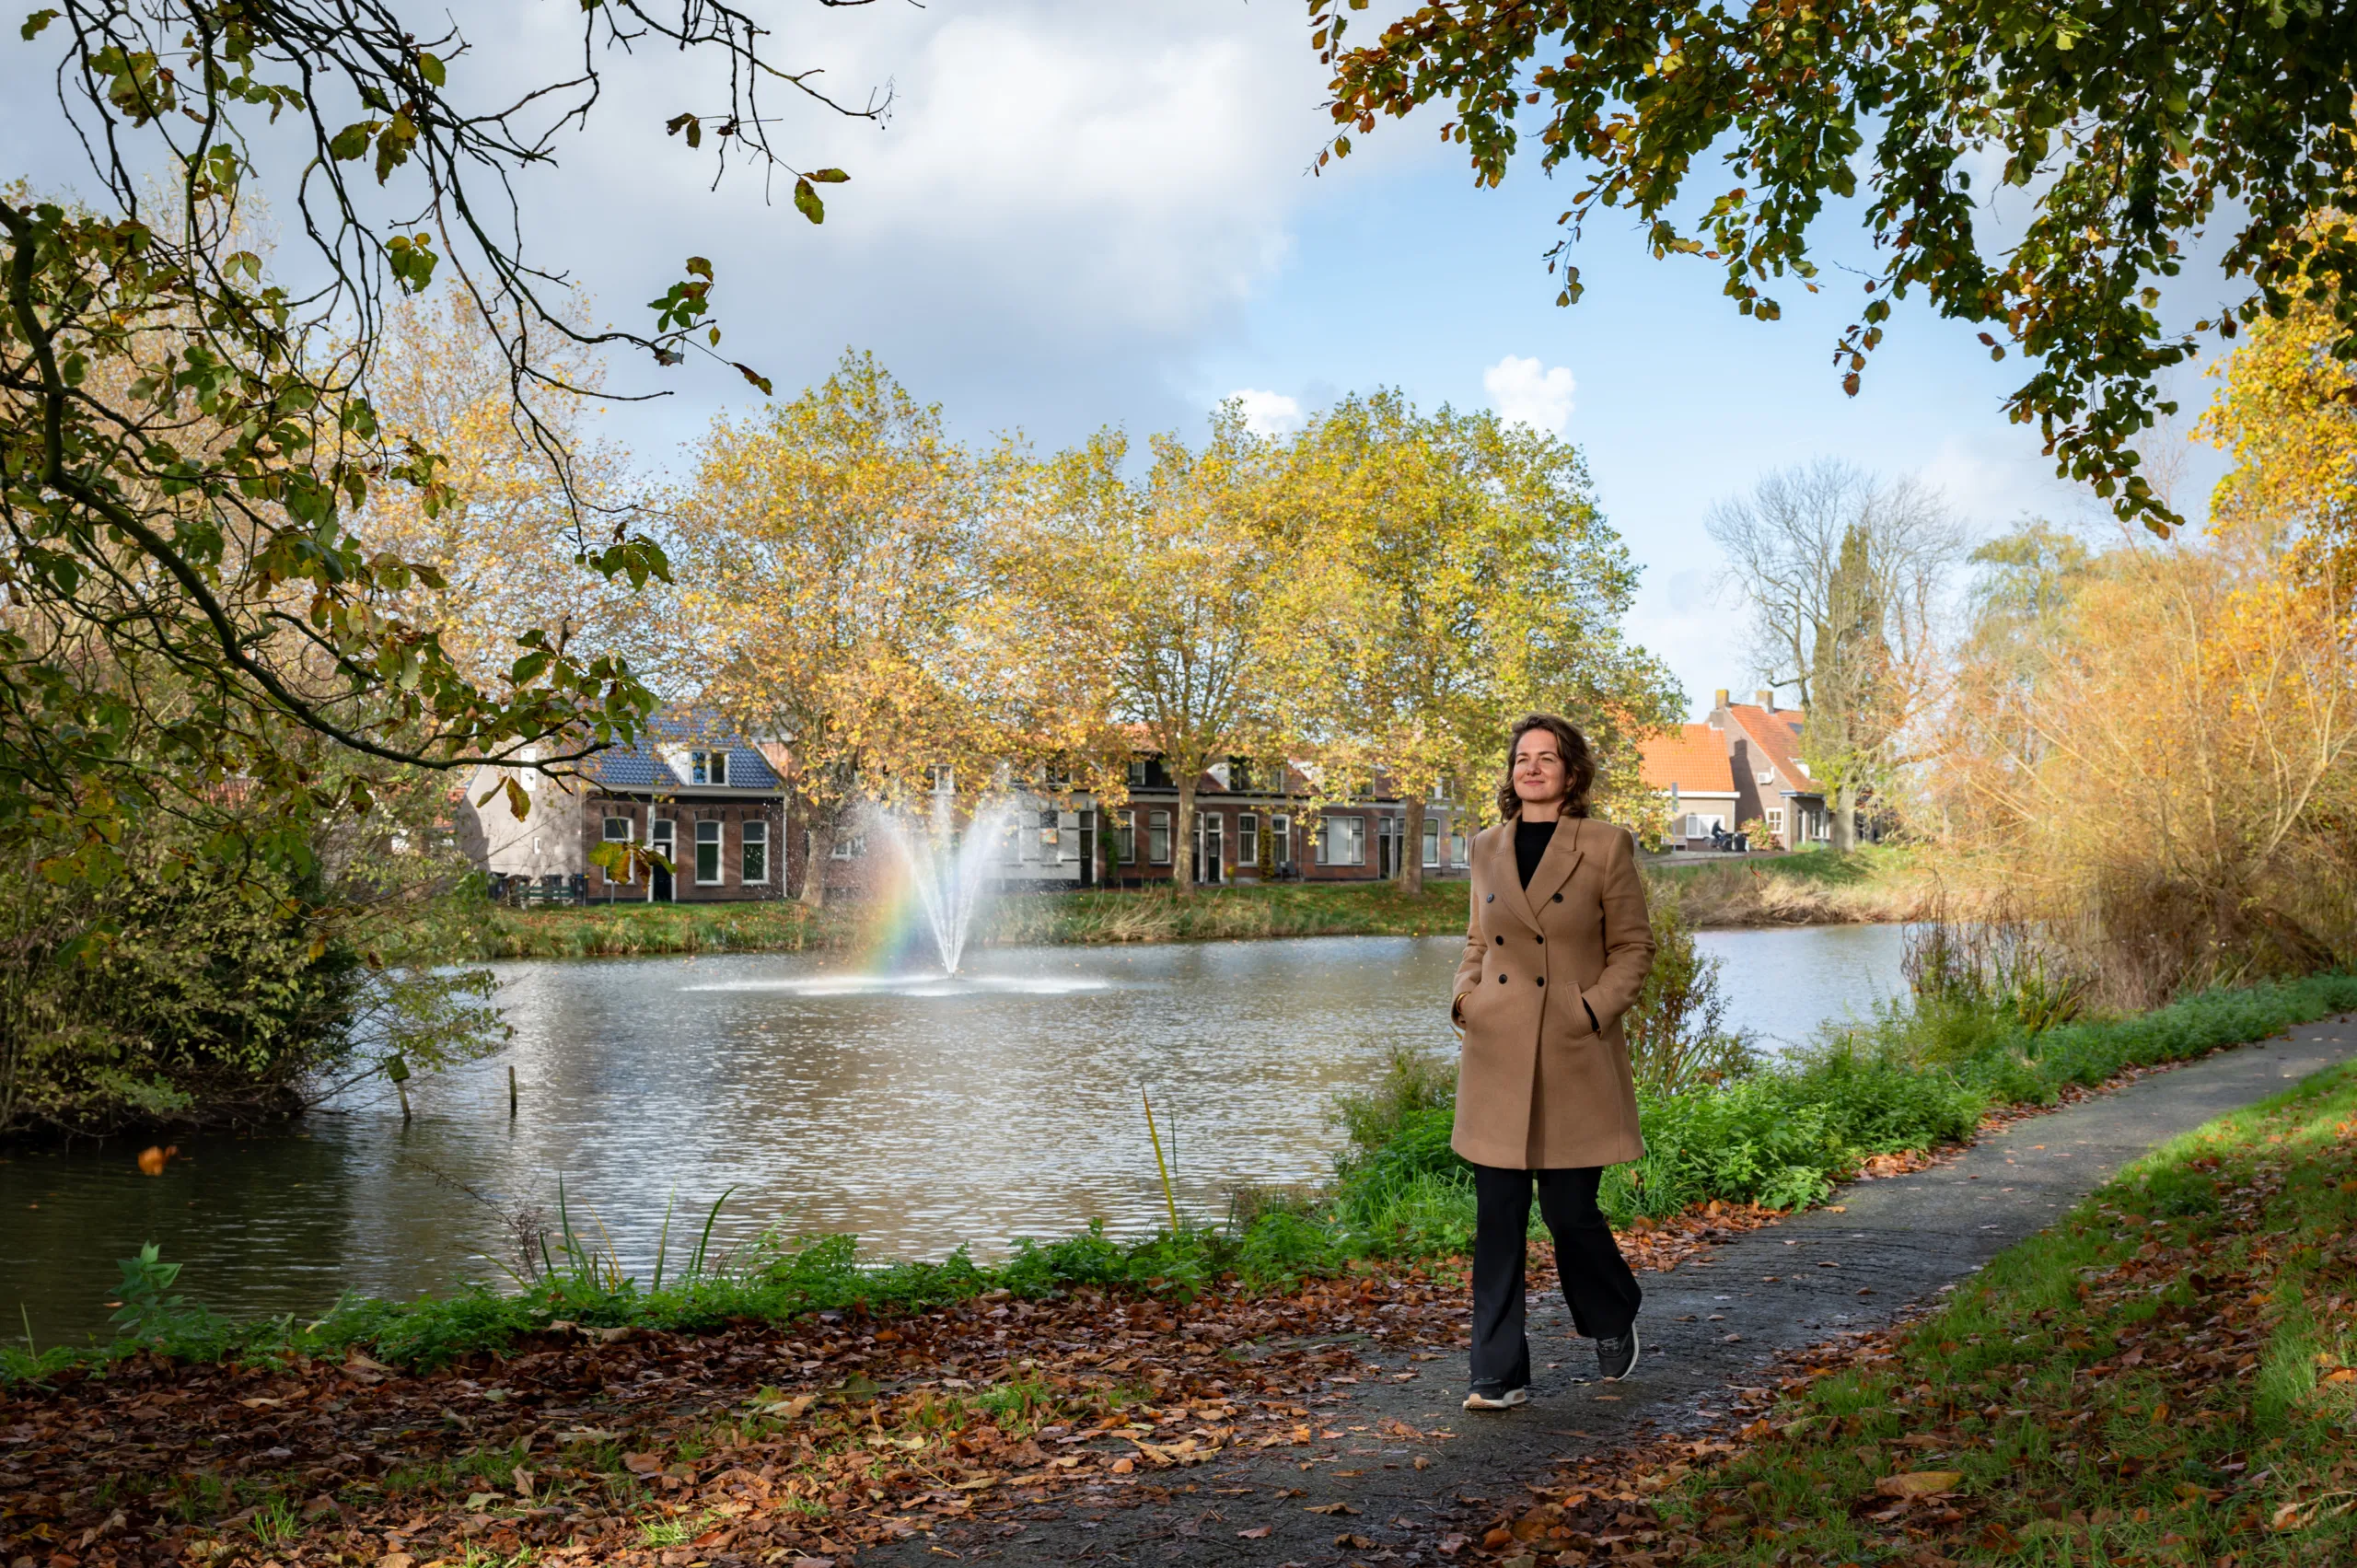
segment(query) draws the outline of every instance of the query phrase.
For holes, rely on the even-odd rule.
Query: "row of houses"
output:
[[[804,888],[819,839],[793,811],[783,748],[751,742],[708,716],[691,712],[657,717],[639,746],[599,753],[571,781],[515,770],[532,802],[519,819],[489,768],[469,786],[459,807],[459,843],[478,866],[493,876],[598,901],[750,900],[795,896]],[[1464,821],[1447,801],[1429,802],[1419,844],[1408,844],[1406,802],[1385,789],[1307,817],[1301,808],[1312,783],[1290,763],[1281,771],[1238,758],[1216,764],[1195,780],[1195,810],[1187,842],[1177,842],[1178,786],[1158,757],[1132,762],[1125,805],[1103,810],[1086,799],[1018,793],[998,845],[1000,883],[1008,889],[1165,885],[1186,870],[1200,884],[1375,881],[1393,877],[1409,853],[1419,853],[1427,876],[1463,876],[1468,848]],[[885,867],[857,825],[835,835],[817,868],[829,896],[863,894]],[[592,858],[600,844],[632,844],[652,852],[625,877],[611,876]],[[954,795],[957,782],[943,770],[932,781],[937,794]]]
[[[460,807],[459,843],[478,866],[493,876],[598,901],[720,901],[786,898],[802,890],[819,839],[793,811],[783,747],[751,741],[692,710],[658,717],[636,747],[600,753],[572,781],[517,771],[532,807],[518,819],[490,769],[467,790]],[[1107,810],[1081,798],[1019,794],[998,848],[1001,885],[1011,889],[1162,885],[1189,871],[1199,884],[1373,881],[1391,877],[1412,853],[1428,877],[1464,876],[1470,819],[1457,802],[1429,799],[1416,843],[1408,842],[1408,803],[1379,778],[1371,794],[1307,816],[1300,809],[1313,784],[1293,763],[1275,769],[1239,758],[1213,766],[1195,779],[1196,812],[1186,842],[1178,842],[1178,785],[1158,757],[1131,762],[1124,805]],[[1759,823],[1767,848],[1806,847],[1829,836],[1825,800],[1799,757],[1801,715],[1761,691],[1751,704],[1734,704],[1721,689],[1706,719],[1643,743],[1641,776],[1667,798],[1669,849],[1692,853],[1713,848],[1713,834]],[[817,868],[829,896],[863,894],[884,869],[863,833],[837,833]],[[611,877],[591,858],[600,844],[632,844],[649,851],[626,877]],[[937,794],[954,795],[957,782],[944,771],[932,781]]]

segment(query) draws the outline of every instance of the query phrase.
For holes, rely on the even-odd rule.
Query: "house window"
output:
[[[1255,813],[1240,813],[1237,819],[1237,864],[1246,866],[1258,866],[1260,854],[1258,817]]]
[[[1054,809],[1044,809],[1039,812],[1039,842],[1044,848],[1060,845],[1060,813]]]
[[[1139,787],[1145,784],[1147,776],[1147,764],[1143,759],[1131,761],[1127,766],[1127,782],[1132,787]]]
[[[1004,826],[1001,845],[1001,860],[1009,865],[1019,863],[1023,857],[1023,835],[1019,822],[1011,820]]]
[[[930,793],[940,795],[954,794],[954,771],[949,765],[931,765],[926,768],[927,787]]]
[[[864,856],[865,850],[864,835],[856,834],[844,834],[837,837],[830,850],[830,859],[845,860]]]
[[[1044,768],[1042,773],[1043,787],[1051,792],[1062,792],[1070,789],[1070,769],[1062,766],[1049,765]]]
[[[624,816],[608,816],[603,819],[603,840],[609,842],[630,842],[633,836],[633,823],[631,818]]]
[[[718,821],[701,821],[695,824],[695,879],[699,885],[714,885],[721,882],[721,862],[723,824]]]
[[[1290,863],[1293,857],[1290,842],[1291,820],[1288,815],[1277,814],[1271,818],[1271,834],[1272,842],[1272,860],[1282,864]]]
[[[1365,818],[1354,816],[1323,818],[1319,821],[1316,836],[1317,863],[1322,865],[1358,866],[1365,864]]]
[[[1436,820],[1428,819],[1422,826],[1422,865],[1427,867],[1438,867],[1441,864],[1441,833],[1440,823]]]
[[[1450,847],[1451,864],[1461,866],[1467,865],[1467,840],[1462,829],[1453,829],[1450,838]]]
[[[1136,852],[1134,811],[1123,810],[1119,814],[1115,830],[1115,842],[1118,861],[1122,864],[1136,864]]]
[[[725,785],[726,782],[727,751],[722,750],[692,750],[691,754],[691,784],[695,784]]]
[[[769,881],[767,822],[763,821],[747,821],[741,825],[740,882],[749,885],[763,885]]]
[[[1170,864],[1171,853],[1170,814],[1167,810],[1156,809],[1149,812],[1148,819],[1149,856],[1151,864],[1164,865]]]
[[[1765,815],[1765,822],[1768,833],[1772,838],[1781,839],[1783,833],[1784,824],[1784,810],[1781,807],[1767,808]]]

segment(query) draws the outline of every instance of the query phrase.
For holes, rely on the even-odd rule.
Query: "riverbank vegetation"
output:
[[[1349,884],[1291,883],[1202,889],[1184,898],[1161,889],[1026,893],[987,905],[979,923],[981,946],[1114,944],[1340,935],[1432,935],[1461,933],[1467,914],[1465,882],[1434,880],[1412,891],[1393,881]],[[521,908],[483,903],[462,914],[455,909],[432,937],[447,961],[644,956],[694,953],[856,949],[874,909],[842,901],[823,909],[781,901],[756,903],[596,903]],[[1720,863],[1656,865],[1646,872],[1656,902],[1675,898],[1693,929],[1908,920],[1928,908],[1933,886],[1904,849],[1867,846],[1845,857],[1820,851]]]
[[[153,1349],[189,1359],[341,1355],[355,1348],[389,1365],[428,1367],[534,1334],[553,1321],[691,1333],[742,1319],[785,1322],[816,1312],[915,1310],[1003,1290],[1027,1299],[1086,1288],[1182,1298],[1227,1287],[1280,1291],[1360,1267],[1443,1260],[1467,1250],[1473,1219],[1469,1169],[1450,1151],[1451,1081],[1442,1063],[1402,1055],[1371,1091],[1340,1101],[1336,1114],[1347,1138],[1331,1183],[1317,1191],[1237,1189],[1226,1215],[1195,1217],[1177,1232],[1122,1240],[1096,1230],[1061,1240],[1020,1243],[1005,1261],[862,1263],[850,1238],[767,1238],[727,1259],[681,1242],[645,1276],[586,1236],[586,1222],[561,1214],[552,1229],[527,1224],[522,1249],[506,1261],[510,1287],[413,1302],[343,1301],[316,1322],[230,1323],[196,1306],[134,1310],[163,1295],[126,1279],[130,1336],[104,1348],[0,1349],[0,1374],[18,1378]],[[1650,1058],[1642,1095],[1649,1154],[1608,1174],[1601,1201],[1612,1220],[1639,1239],[1724,1213],[1759,1214],[1814,1203],[1860,1172],[1898,1169],[1936,1147],[1967,1140],[1991,1111],[2049,1105],[2130,1073],[2179,1062],[2357,1006],[2357,978],[2331,975],[2200,994],[2146,1015],[2087,1019],[2035,1030],[1997,1002],[1948,1000],[1888,1012],[1791,1063],[1749,1070],[1742,1040],[1689,1028],[1711,1049]]]

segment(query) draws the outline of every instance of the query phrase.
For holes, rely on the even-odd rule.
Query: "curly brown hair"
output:
[[[1548,714],[1530,714],[1514,725],[1507,744],[1504,772],[1498,788],[1498,806],[1502,820],[1514,820],[1519,818],[1522,804],[1513,784],[1514,758],[1521,738],[1535,730],[1544,730],[1555,738],[1567,770],[1567,795],[1560,812],[1563,816],[1582,819],[1591,815],[1589,796],[1596,772],[1594,756],[1582,733],[1562,717]]]

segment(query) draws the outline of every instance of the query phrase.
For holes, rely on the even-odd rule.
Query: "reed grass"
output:
[[[1689,924],[1698,929],[1905,922],[1923,918],[1937,884],[1918,852],[1902,846],[1866,845],[1843,855],[1819,849],[1771,857],[1655,862],[1646,868],[1657,886],[1675,889]]]

